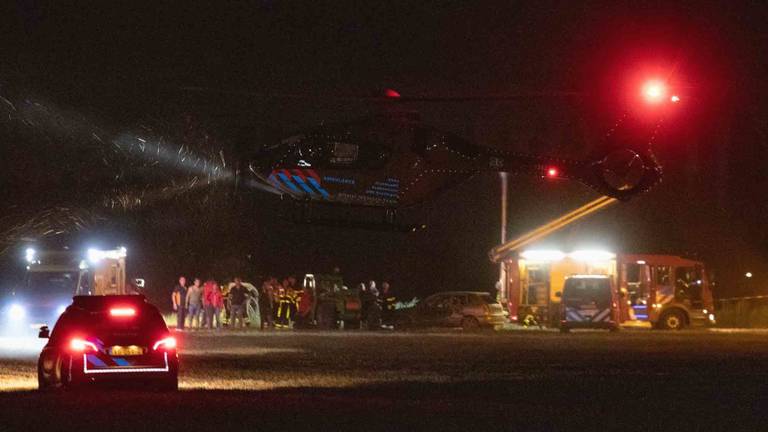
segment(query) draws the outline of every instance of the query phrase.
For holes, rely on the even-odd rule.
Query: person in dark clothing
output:
[[[235,285],[229,290],[230,310],[230,324],[231,328],[235,328],[239,325],[237,323],[239,319],[241,329],[245,327],[244,318],[247,296],[246,288],[243,286],[240,278],[235,278],[234,281]]]
[[[382,324],[388,328],[394,326],[395,303],[398,301],[390,285],[386,280],[382,284],[382,289],[379,294],[379,298],[382,311]]]
[[[184,276],[180,276],[178,280],[178,284],[175,285],[172,292],[172,306],[177,315],[177,329],[183,330],[186,317],[186,298],[187,294],[186,279]]]
[[[374,281],[370,281],[368,288],[362,282],[359,287],[359,294],[362,305],[361,315],[361,319],[365,326],[369,330],[379,330],[381,323],[381,311],[378,299],[379,292],[376,288]]]
[[[261,316],[261,322],[260,326],[262,330],[266,328],[274,328],[274,290],[273,286],[274,278],[270,277],[262,283],[259,299],[259,304]]]

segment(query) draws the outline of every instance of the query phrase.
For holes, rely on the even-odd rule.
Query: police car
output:
[[[150,383],[159,390],[172,391],[178,389],[178,360],[176,340],[170,333],[159,311],[141,295],[107,295],[103,296],[76,296],[58,320],[51,333],[46,326],[40,329],[39,337],[49,339],[40,355],[38,363],[38,380],[40,389],[61,387],[71,388],[93,383],[106,382],[115,383],[119,386],[137,383]]]

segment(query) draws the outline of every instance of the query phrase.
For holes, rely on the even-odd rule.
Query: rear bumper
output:
[[[618,323],[611,321],[591,322],[585,321],[560,321],[560,328],[577,329],[609,329],[618,328]]]
[[[506,317],[502,314],[497,315],[486,315],[479,317],[477,317],[479,322],[480,322],[481,326],[485,326],[492,327],[504,325],[506,322]]]
[[[95,367],[86,354],[71,357],[71,364],[69,370],[73,383],[118,382],[139,382],[175,379],[178,374],[178,358],[176,352],[163,353],[162,360],[148,364],[141,364],[126,366],[103,366]]]

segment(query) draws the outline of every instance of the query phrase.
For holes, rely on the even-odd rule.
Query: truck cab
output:
[[[622,319],[628,325],[635,323],[644,323],[658,329],[677,330],[691,326],[702,326],[715,324],[714,305],[709,276],[703,263],[681,257],[668,255],[634,254],[627,254],[619,256],[619,281],[620,289],[625,295]]]
[[[16,334],[21,334],[32,331],[44,326],[52,326],[72,301],[73,296],[84,295],[108,295],[127,294],[125,263],[126,252],[124,248],[112,250],[102,250],[90,249],[85,253],[67,250],[48,250],[38,251],[29,247],[25,252],[26,272],[23,284],[12,289],[9,296],[0,303],[4,327]]]

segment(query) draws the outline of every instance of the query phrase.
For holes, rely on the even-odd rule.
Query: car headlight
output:
[[[711,313],[708,315],[708,319],[712,322],[716,321],[715,320],[715,315]]]
[[[26,310],[22,306],[17,304],[12,304],[14,305],[11,305],[8,311],[9,318],[14,321],[18,321],[24,318],[26,314]]]

